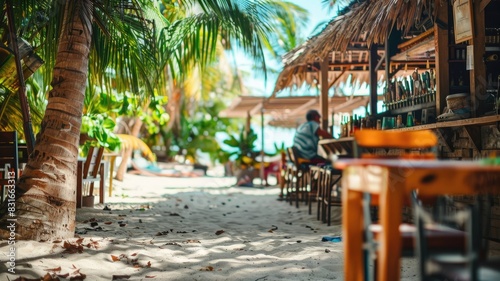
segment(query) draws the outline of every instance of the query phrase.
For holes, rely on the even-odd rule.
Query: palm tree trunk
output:
[[[63,30],[58,44],[56,59],[46,112],[42,122],[41,130],[36,140],[35,146],[21,177],[18,182],[15,197],[15,211],[12,212],[5,203],[0,211],[0,237],[5,239],[11,234],[5,226],[15,223],[15,231],[16,239],[45,240],[56,238],[73,237],[74,233],[76,209],[75,198],[77,173],[78,145],[82,118],[84,94],[87,80],[89,53],[91,38],[92,4],[90,0],[66,1]]]

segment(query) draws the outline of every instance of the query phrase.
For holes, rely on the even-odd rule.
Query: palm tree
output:
[[[170,80],[169,102],[167,107],[170,117],[169,122],[163,131],[171,137],[166,138],[166,147],[169,152],[170,142],[189,150],[186,146],[195,147],[194,143],[186,142],[184,135],[193,133],[188,128],[184,128],[182,124],[192,124],[196,112],[204,111],[203,106],[209,100],[213,101],[212,93],[216,93],[218,98],[225,99],[232,98],[238,95],[249,93],[248,85],[243,82],[248,75],[237,64],[239,60],[235,59],[232,65],[228,56],[235,54],[226,52],[229,44],[222,44],[225,40],[219,40],[216,53],[216,62],[202,69],[194,66],[184,73],[183,80],[174,79]],[[265,37],[261,38],[267,56],[276,59],[296,46],[302,38],[299,31],[306,26],[307,14],[306,10],[288,1],[274,0],[263,0],[264,5],[270,12],[269,20],[272,24],[270,32],[256,34]],[[190,13],[188,8],[176,5],[169,6],[165,4],[162,11],[181,10],[177,13],[173,13],[180,19]],[[267,65],[265,70],[259,67],[259,71],[265,78]],[[165,15],[171,21],[172,16]]]
[[[57,237],[70,237],[74,236],[75,212],[75,195],[78,148],[85,90],[89,80],[88,71],[91,66],[100,66],[102,82],[105,78],[104,71],[114,59],[114,68],[122,81],[128,81],[130,86],[143,86],[135,88],[137,94],[152,95],[154,84],[149,77],[156,77],[150,70],[164,69],[165,64],[159,68],[152,62],[168,63],[177,77],[194,60],[206,63],[212,59],[216,41],[221,31],[225,30],[226,42],[235,42],[253,55],[257,62],[263,63],[261,44],[258,34],[267,32],[269,28],[266,24],[267,8],[258,1],[241,1],[236,5],[228,0],[213,0],[185,1],[191,3],[198,3],[201,10],[213,12],[204,16],[192,17],[187,21],[168,23],[166,28],[161,31],[165,52],[157,53],[156,23],[145,10],[153,2],[145,0],[117,0],[99,1],[91,0],[69,1],[19,1],[14,8],[19,18],[34,15],[40,10],[49,11],[53,26],[47,24],[41,30],[47,31],[38,42],[41,46],[54,39],[58,46],[52,61],[49,56],[45,57],[48,65],[53,67],[50,90],[46,110],[34,148],[16,188],[14,204],[4,203],[1,210],[0,237],[7,238],[10,234],[6,227],[14,215],[16,219],[16,234],[18,239],[45,240]],[[199,22],[213,20],[213,24],[202,30],[197,28]],[[198,40],[200,33],[212,34],[205,40]],[[242,7],[253,12],[248,14],[242,12]],[[97,37],[110,39],[106,41],[99,41]],[[59,14],[61,21],[53,20]],[[137,82],[140,77],[144,78],[143,83]],[[107,56],[97,57],[98,54]]]

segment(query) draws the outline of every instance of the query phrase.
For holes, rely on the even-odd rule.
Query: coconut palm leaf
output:
[[[127,149],[135,150],[139,150],[143,156],[144,157],[153,162],[156,162],[156,156],[149,147],[146,143],[139,138],[131,135],[123,134],[117,134],[117,135],[120,139],[122,142],[121,146],[123,150],[129,150]]]

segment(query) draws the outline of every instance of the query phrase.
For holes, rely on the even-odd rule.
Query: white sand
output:
[[[299,209],[277,200],[279,192],[278,187],[254,188],[230,187],[236,182],[234,178],[203,177],[189,178],[146,177],[127,174],[124,182],[114,182],[115,187],[114,196],[106,199],[111,211],[103,211],[104,205],[97,205],[93,208],[84,208],[77,211],[77,237],[68,240],[47,242],[17,241],[16,246],[16,274],[7,274],[9,246],[6,241],[0,241],[0,280],[14,280],[20,276],[37,279],[48,273],[58,274],[62,280],[85,275],[85,280],[268,280],[343,280],[343,243],[321,242],[322,236],[341,235],[341,226],[337,224],[329,227],[316,220],[315,209],[311,216],[303,203]],[[402,280],[417,280],[417,270],[414,259],[402,259]],[[81,253],[71,253],[66,250],[78,250],[80,245]],[[64,242],[69,243],[65,250]]]

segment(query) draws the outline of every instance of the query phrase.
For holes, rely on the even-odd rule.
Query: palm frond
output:
[[[149,160],[153,162],[156,162],[156,156],[149,147],[146,143],[139,138],[131,135],[123,134],[117,134],[118,138],[122,141],[122,149],[125,149],[140,150],[143,156]]]

